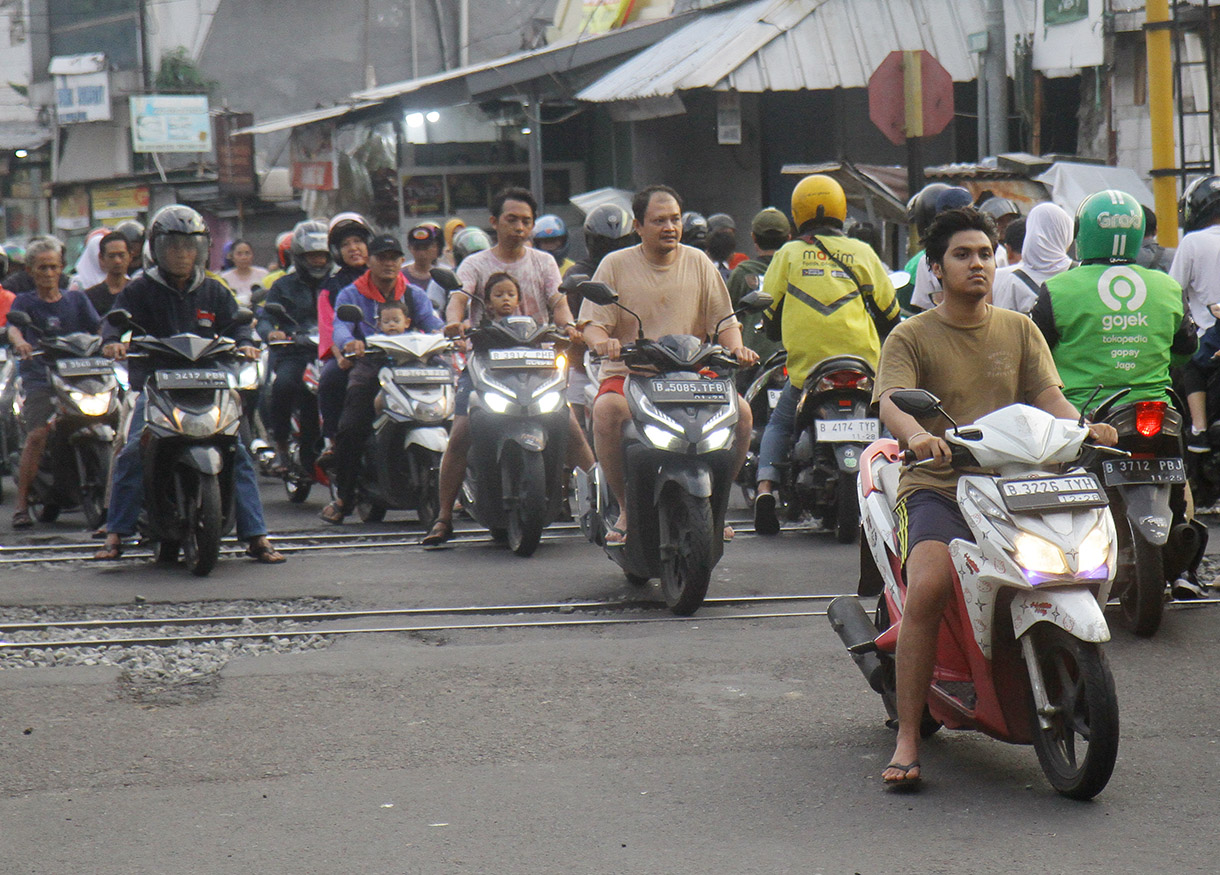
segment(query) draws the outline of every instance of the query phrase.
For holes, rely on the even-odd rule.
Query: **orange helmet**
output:
[[[832,219],[841,224],[846,219],[846,198],[842,186],[831,177],[821,174],[814,174],[803,178],[794,188],[791,203],[794,223],[799,231],[806,223],[816,219]]]
[[[276,241],[276,249],[277,255],[281,269],[287,270],[291,262],[291,255],[290,251],[292,236],[292,231],[286,231],[277,236]]]

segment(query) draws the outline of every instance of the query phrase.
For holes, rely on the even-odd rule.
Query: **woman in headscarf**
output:
[[[1067,212],[1053,202],[1043,202],[1033,208],[1027,218],[1021,261],[1017,266],[997,269],[993,284],[992,305],[1026,314],[1033,308],[1042,284],[1048,279],[1071,268],[1072,261],[1067,252],[1073,241],[1074,222]]]
[[[74,273],[69,288],[79,291],[83,291],[96,285],[106,280],[106,271],[102,268],[99,257],[101,239],[109,233],[110,229],[104,227],[91,230],[86,238],[85,246],[75,265]]]

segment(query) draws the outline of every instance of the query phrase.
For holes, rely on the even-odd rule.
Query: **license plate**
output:
[[[55,363],[57,372],[64,377],[88,376],[101,376],[113,374],[113,364],[110,359],[98,357],[89,357],[87,358],[69,358],[61,359]]]
[[[445,384],[453,382],[453,372],[447,368],[410,367],[396,367],[393,371],[395,381],[402,383],[414,383]]]
[[[772,410],[779,404],[783,389],[767,389],[769,406]]]
[[[1020,513],[1071,510],[1078,508],[1101,507],[1109,503],[1097,478],[1091,474],[1080,475],[1022,478],[999,481],[1000,493],[1009,512]]]
[[[1132,484],[1184,483],[1186,479],[1183,459],[1179,458],[1156,458],[1154,459],[1134,459],[1106,460],[1102,462],[1103,479],[1106,486]]]
[[[872,418],[865,419],[835,420],[817,420],[815,424],[815,436],[819,442],[871,442],[877,440],[880,436],[880,424],[878,419]]]
[[[155,379],[158,387],[164,389],[223,389],[229,387],[229,376],[225,371],[212,370],[180,369],[178,370],[159,370],[155,372]]]
[[[494,349],[488,351],[488,360],[491,368],[554,368],[556,360],[556,351],[551,349],[517,348],[515,349]]]
[[[652,379],[651,384],[650,399],[656,403],[715,404],[729,404],[731,385],[725,380],[686,380]]]

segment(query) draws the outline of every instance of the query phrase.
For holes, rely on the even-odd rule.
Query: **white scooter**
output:
[[[1033,743],[1044,772],[1057,791],[1075,799],[1089,799],[1105,788],[1116,759],[1119,734],[1118,708],[1113,680],[1101,645],[1111,637],[1103,613],[1117,564],[1117,540],[1104,489],[1095,476],[1075,465],[1088,435],[1087,427],[1017,403],[982,417],[971,427],[955,427],[944,436],[953,449],[954,465],[987,472],[966,474],[958,481],[957,500],[975,541],[956,539],[949,546],[954,572],[954,592],[941,626],[934,673],[921,729],[925,737],[943,726],[977,730],[1010,743]],[[896,440],[882,438],[864,450],[858,487],[866,549],[862,553],[860,595],[882,595],[871,620],[855,598],[837,598],[828,609],[830,621],[875,691],[881,694],[892,721],[896,716],[895,652],[906,595],[895,512],[900,467],[912,454],[900,454]],[[900,409],[925,421],[939,413],[951,421],[936,398],[923,390],[899,390],[889,396]]]

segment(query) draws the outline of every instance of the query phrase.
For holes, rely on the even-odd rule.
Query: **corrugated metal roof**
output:
[[[983,0],[757,0],[742,7],[709,12],[619,66],[577,94],[578,99],[595,103],[663,96],[679,91],[700,88],[754,92],[865,87],[872,73],[890,51],[925,49],[935,56],[957,82],[976,78],[978,59],[968,51],[967,36],[985,29]],[[1032,32],[1035,0],[1017,0],[1005,4],[1008,43],[1015,34]]]

